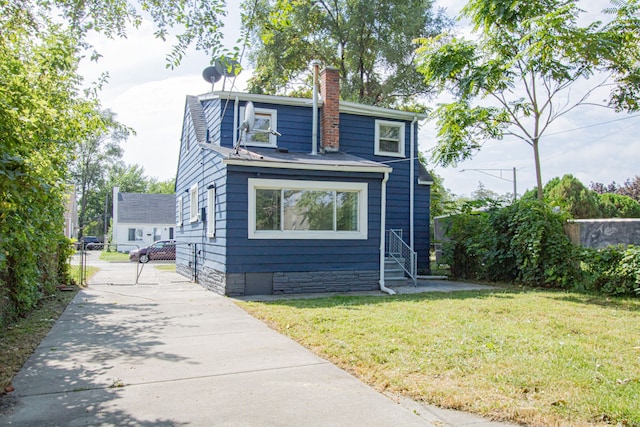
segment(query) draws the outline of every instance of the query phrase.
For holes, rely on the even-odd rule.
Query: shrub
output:
[[[613,295],[627,295],[640,294],[640,247],[632,246],[627,247],[621,245],[619,246],[612,246],[602,249],[596,249],[584,248],[582,254],[583,267],[588,276],[585,284],[585,288],[606,294]]]
[[[447,235],[451,240],[444,248],[443,255],[445,260],[451,267],[452,275],[462,278],[517,282],[529,286],[538,286],[568,288],[580,281],[581,275],[579,259],[576,255],[577,250],[570,242],[563,229],[563,217],[555,213],[545,204],[536,200],[521,200],[507,207],[493,206],[485,212],[477,213],[463,212],[452,219],[452,225]]]

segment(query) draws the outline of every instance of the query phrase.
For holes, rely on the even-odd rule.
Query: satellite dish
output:
[[[234,77],[238,75],[242,69],[241,64],[237,60],[225,57],[221,57],[215,61],[215,67],[217,72],[221,75],[227,77]]]
[[[219,72],[215,66],[210,66],[206,68],[203,71],[202,75],[204,80],[212,84],[212,85],[221,79],[221,78],[223,74]]]
[[[255,111],[253,103],[250,101],[245,104],[244,120],[241,125],[241,130],[247,133],[251,132],[254,126],[255,122]]]
[[[237,142],[234,148],[234,154],[238,155],[238,151],[241,144],[244,145],[244,142],[248,133],[252,131],[255,123],[255,111],[253,103],[250,101],[246,103],[244,113],[244,119],[239,128],[240,132],[241,130],[240,138]]]

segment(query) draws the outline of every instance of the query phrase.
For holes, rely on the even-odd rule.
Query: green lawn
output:
[[[160,265],[155,265],[155,267],[157,270],[164,271],[174,271],[175,273],[176,268],[175,264],[158,264]]]
[[[114,251],[101,251],[99,257],[101,261],[116,262],[129,261],[129,254],[127,253],[122,253]]]
[[[608,298],[572,293],[506,290],[502,291],[431,293],[385,297],[361,297],[341,296],[321,299],[289,300],[267,303],[238,303],[247,311],[380,390],[397,393],[443,407],[465,410],[493,418],[535,425],[576,425],[605,423],[640,426],[640,300]]]

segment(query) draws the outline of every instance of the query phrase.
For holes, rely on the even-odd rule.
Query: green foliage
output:
[[[16,2],[9,2],[2,0],[3,16],[8,8],[7,16],[19,16],[21,24],[38,26],[52,18],[64,24],[64,28],[78,39],[78,46],[88,50],[91,46],[87,43],[87,35],[93,32],[98,32],[110,38],[125,37],[131,26],[136,29],[143,23],[142,11],[150,15],[156,27],[155,36],[163,40],[169,38],[171,29],[175,36],[174,43],[171,50],[167,55],[167,67],[173,68],[179,65],[189,47],[209,53],[213,59],[225,54],[231,55],[222,45],[222,36],[223,18],[226,14],[225,0],[198,0],[187,2],[183,0],[111,0],[107,1],[101,0],[73,1],[63,0],[23,0]],[[99,58],[100,54],[94,51],[91,55],[92,60]]]
[[[597,249],[583,248],[582,257],[584,268],[588,275],[588,279],[585,283],[585,289],[592,290],[611,295],[633,295],[634,293],[640,295],[640,247],[634,246],[612,246],[602,249]]]
[[[640,203],[640,176],[636,176],[632,179],[627,179],[623,185],[618,185],[615,181],[606,186],[601,183],[591,183],[590,188],[599,194],[609,193],[613,193],[622,195],[627,196],[631,198]]]
[[[597,195],[593,191],[588,189],[584,184],[570,174],[562,176],[562,179],[555,178],[548,182],[544,189],[544,195],[546,202],[552,206],[558,206],[573,219],[578,219],[601,218],[602,214]]]
[[[539,143],[544,134],[557,119],[580,105],[594,102],[588,97],[597,89],[610,85],[614,87],[609,100],[604,101],[603,106],[613,105],[619,110],[633,111],[638,108],[640,75],[640,24],[638,0],[617,1],[609,13],[614,16],[606,26],[599,21],[583,26],[578,23],[584,12],[578,5],[580,0],[493,0],[469,0],[462,14],[472,22],[475,33],[472,40],[465,40],[448,33],[419,40],[418,68],[429,84],[453,98],[450,102],[441,104],[432,114],[437,126],[438,144],[433,152],[433,159],[444,166],[472,157],[486,141],[512,136],[528,144],[533,148],[538,190],[542,188]],[[607,80],[584,85],[593,74],[602,72],[611,77]],[[574,96],[575,91],[585,88],[583,92]],[[540,190],[537,198],[542,200],[543,196]]]
[[[628,196],[617,194],[606,193],[598,195],[598,199],[603,218],[640,218],[640,203]]]
[[[521,200],[507,207],[493,206],[484,212],[464,212],[452,218],[452,226],[447,234],[451,241],[444,245],[445,263],[449,263],[453,275],[464,278],[497,281],[509,281],[531,286],[570,288],[580,277],[579,266],[574,255],[575,249],[564,233],[562,216],[556,214],[545,204],[536,200]]]
[[[129,24],[137,26],[142,22],[139,10],[127,0],[100,1],[32,0],[12,1],[0,0],[0,152],[0,325],[13,316],[23,315],[35,306],[41,298],[53,292],[57,284],[69,282],[69,271],[66,263],[70,253],[69,242],[63,238],[65,201],[68,196],[70,176],[69,165],[74,159],[78,142],[94,142],[113,128],[113,120],[101,112],[94,92],[83,90],[82,78],[78,73],[78,61],[91,49],[86,37],[89,32],[97,32],[110,37],[124,37]],[[187,7],[182,0],[169,1],[139,0],[142,9],[149,10],[159,29],[157,35],[164,38],[167,28],[176,25],[182,31],[168,59],[170,66],[176,65],[189,45],[212,52],[220,45],[219,17],[223,15],[223,0],[198,0]],[[90,58],[97,59],[100,55],[94,51]]]
[[[372,105],[389,106],[414,104],[418,96],[428,94],[429,88],[413,63],[415,45],[411,41],[417,38],[430,36],[438,33],[450,23],[441,13],[434,13],[432,9],[433,0],[384,0],[380,1],[350,0],[325,1],[305,0],[247,0],[243,2],[245,27],[249,28],[252,39],[250,57],[256,71],[249,83],[249,90],[255,93],[307,95],[311,84],[309,66],[311,60],[317,59],[327,65],[338,67],[341,77],[341,95],[343,99]]]

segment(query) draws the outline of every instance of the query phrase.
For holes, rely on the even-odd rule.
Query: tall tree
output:
[[[91,221],[101,217],[102,209],[95,209],[96,199],[90,204],[90,200],[100,193],[99,189],[105,186],[107,175],[111,167],[122,157],[123,151],[120,144],[126,140],[131,131],[116,121],[115,113],[107,110],[102,112],[103,120],[107,127],[97,131],[84,140],[78,143],[76,153],[76,159],[72,165],[71,170],[73,180],[77,187],[80,201],[78,218],[81,235],[87,234],[84,229]],[[96,203],[101,206],[99,199]]]
[[[190,3],[183,0],[140,0],[135,3],[128,0],[93,0],[81,1],[59,0],[0,0],[0,142],[0,300],[11,302],[0,304],[0,326],[11,315],[21,314],[33,307],[44,294],[54,291],[66,264],[69,245],[62,235],[69,168],[78,141],[85,141],[106,131],[108,125],[101,114],[95,94],[82,91],[82,79],[78,72],[78,60],[89,52],[87,36],[92,31],[111,37],[124,37],[130,24],[137,27],[142,22],[140,10],[149,12],[157,26],[157,36],[165,38],[170,27],[180,27],[174,48],[167,56],[169,66],[178,65],[188,45],[211,52],[213,57],[221,42],[220,19],[224,14],[224,0],[196,0]],[[97,58],[100,54],[93,52],[92,57]]]
[[[581,219],[598,218],[602,216],[598,195],[593,191],[588,189],[581,181],[569,174],[559,178],[555,178],[549,181],[545,186],[543,192],[545,198],[550,206],[557,206],[574,219]]]
[[[612,84],[614,88],[602,106],[626,110],[637,108],[640,91],[634,90],[640,61],[640,30],[632,25],[638,23],[638,0],[614,0],[619,7],[609,11],[613,20],[605,25],[598,21],[585,26],[578,23],[583,12],[578,6],[578,0],[470,0],[461,13],[472,22],[476,38],[469,40],[445,34],[423,40],[419,52],[419,68],[428,82],[452,97],[452,101],[439,105],[433,112],[437,127],[438,144],[434,152],[434,159],[444,166],[469,158],[488,140],[512,136],[530,145],[533,151],[539,200],[543,198],[539,145],[544,134],[556,120],[579,106],[594,103],[591,94]],[[588,89],[577,96],[571,96],[586,82]]]
[[[606,186],[601,183],[591,183],[590,188],[600,194],[613,193],[622,195],[627,196],[639,202],[640,202],[640,176],[636,176],[632,179],[628,178],[623,185],[619,185],[615,183],[615,181]]]
[[[374,105],[386,106],[411,103],[417,96],[429,93],[429,87],[416,69],[414,63],[416,45],[412,44],[413,39],[437,34],[450,23],[442,13],[433,11],[433,0],[384,0],[378,1],[350,0],[244,0],[244,24],[252,35],[250,58],[256,69],[248,87],[251,92],[275,94],[294,94],[303,82],[303,92],[309,93],[309,65],[311,60],[317,59],[340,70],[342,99]]]
[[[148,193],[155,194],[175,194],[175,177],[164,181],[159,181],[155,178],[151,178],[149,181],[149,185],[147,191]]]

